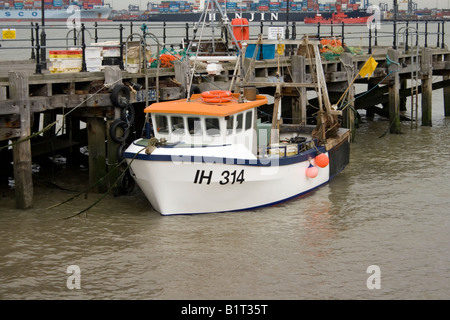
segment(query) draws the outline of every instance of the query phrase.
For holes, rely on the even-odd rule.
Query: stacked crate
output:
[[[102,64],[103,60],[102,53],[102,47],[87,47],[85,52],[86,56],[85,58],[86,60],[86,71],[91,72],[98,72],[102,70]]]
[[[49,69],[51,73],[67,73],[80,72],[82,68],[82,50],[74,49],[68,50],[49,51],[49,57],[51,65]]]

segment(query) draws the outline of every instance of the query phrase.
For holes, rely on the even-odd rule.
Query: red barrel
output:
[[[231,23],[233,27],[233,33],[236,40],[240,41],[245,40],[249,40],[249,23],[247,19],[245,18],[234,18]],[[239,43],[239,46],[242,47],[241,43]]]

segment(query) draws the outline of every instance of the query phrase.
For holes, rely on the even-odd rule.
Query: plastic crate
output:
[[[55,51],[51,50],[53,51],[49,51],[49,58],[57,59],[76,58],[81,58],[82,56],[82,50],[59,50]]]
[[[81,68],[56,68],[50,67],[49,69],[52,74],[57,73],[76,73],[81,72]]]
[[[256,60],[260,60],[273,59],[275,58],[275,45],[273,44],[263,44],[259,46],[257,55],[256,56]],[[249,44],[246,49],[245,56],[247,58],[252,58],[255,50],[256,46],[255,44]],[[261,53],[261,48],[262,50],[262,56]]]
[[[75,59],[55,59],[51,60],[52,64],[52,67],[63,68],[76,68],[81,67],[82,63],[82,59],[78,58],[73,58]]]

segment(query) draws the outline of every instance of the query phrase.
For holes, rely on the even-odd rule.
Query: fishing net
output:
[[[160,63],[160,67],[163,68],[171,68],[174,66],[173,63],[175,61],[181,61],[185,58],[186,54],[186,53],[185,49],[176,50],[172,48],[170,49],[163,48],[160,53],[159,57]],[[149,59],[151,69],[152,68],[157,68],[158,65],[158,61],[154,55],[153,55],[151,59]]]

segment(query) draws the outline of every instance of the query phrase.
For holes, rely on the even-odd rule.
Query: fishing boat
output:
[[[279,142],[270,144],[271,137],[267,125],[257,121],[258,107],[267,104],[267,97],[258,95],[253,101],[244,100],[240,102],[239,94],[209,92],[205,94],[194,94],[189,101],[185,99],[174,101],[154,103],[144,110],[151,115],[154,137],[138,139],[131,144],[124,154],[130,166],[133,177],[154,208],[163,215],[211,213],[216,212],[238,211],[273,205],[308,193],[326,183],[346,167],[349,160],[349,131],[340,127],[335,136],[324,144],[320,144],[314,133],[315,126],[282,126],[279,130]],[[228,95],[229,99],[210,103],[209,96]]]
[[[171,101],[156,102],[143,109],[152,128],[151,133],[134,141],[123,154],[132,176],[155,210],[165,215],[196,214],[239,211],[273,205],[305,194],[327,183],[349,164],[350,131],[339,126],[338,116],[343,112],[332,106],[329,99],[318,44],[307,42],[306,47],[312,46],[314,50],[316,77],[315,89],[321,98],[316,125],[308,125],[305,121],[298,123],[283,124],[281,106],[283,82],[277,81],[274,97],[257,94],[256,86],[244,89],[242,84],[247,80],[243,68],[240,73],[240,89],[235,92],[224,90],[211,90],[189,95],[185,98]],[[272,122],[267,122],[260,110],[266,107],[273,109]],[[244,67],[241,54],[236,60],[236,69]],[[265,44],[259,37],[255,49],[260,44]],[[229,30],[234,42],[238,43],[233,33]],[[209,58],[193,56],[194,59]],[[289,83],[294,86],[303,84]],[[187,92],[191,92],[189,85]]]

